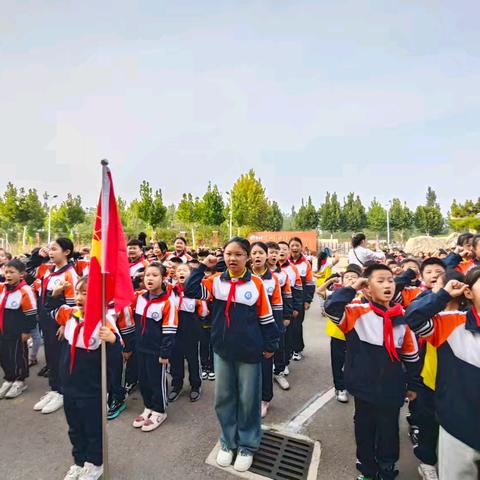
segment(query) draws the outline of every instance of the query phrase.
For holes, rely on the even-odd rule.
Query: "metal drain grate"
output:
[[[314,446],[313,443],[289,437],[273,431],[264,431],[259,449],[254,457],[253,464],[249,471],[274,480],[305,480],[307,479]]]

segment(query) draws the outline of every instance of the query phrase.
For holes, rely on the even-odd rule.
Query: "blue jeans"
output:
[[[42,341],[42,339],[39,328],[39,325],[37,324],[34,330],[31,331],[32,345],[29,357],[36,360]]]
[[[229,361],[224,359],[215,353],[214,357],[216,378],[215,387],[215,410],[222,430],[220,439],[223,446],[231,450],[246,450],[254,453],[259,447],[262,434],[261,429],[261,405],[262,371],[261,362],[253,364]]]

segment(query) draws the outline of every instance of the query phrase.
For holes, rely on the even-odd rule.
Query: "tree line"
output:
[[[352,192],[341,200],[336,192],[327,192],[322,204],[315,207],[310,196],[302,200],[298,210],[293,206],[289,213],[282,213],[276,201],[268,199],[264,186],[252,169],[238,178],[229,192],[221,193],[217,185],[210,183],[202,196],[196,198],[190,193],[184,193],[178,204],[165,205],[161,189],[154,189],[147,180],[140,184],[138,196],[130,202],[118,197],[119,212],[127,235],[132,236],[143,230],[160,232],[164,239],[183,229],[191,232],[192,238],[196,232],[209,236],[214,229],[227,236],[231,214],[233,226],[244,232],[259,230],[276,231],[283,230],[320,230],[331,235],[340,232],[351,233],[366,229],[381,235],[387,230],[387,212],[391,230],[399,232],[402,238],[407,233],[415,231],[421,234],[435,235],[445,232],[449,227],[455,230],[480,230],[480,197],[476,202],[469,200],[462,204],[453,199],[447,219],[443,217],[435,191],[428,187],[424,204],[412,210],[398,198],[392,199],[388,205],[383,205],[375,198],[366,207],[359,196]],[[49,211],[52,234],[78,235],[83,238],[89,238],[95,214],[95,207],[83,207],[81,197],[69,194],[59,205],[51,205],[51,198],[47,192],[41,197],[35,189],[27,189],[9,183],[0,199],[0,231],[10,234],[12,240],[22,233],[30,238],[39,233],[43,235],[48,227]]]

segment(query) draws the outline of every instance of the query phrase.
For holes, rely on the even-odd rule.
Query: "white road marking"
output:
[[[326,404],[335,396],[335,391],[333,387],[322,394],[320,394],[307,403],[303,409],[299,413],[293,417],[287,425],[285,429],[289,432],[299,432],[312,416],[314,415]]]

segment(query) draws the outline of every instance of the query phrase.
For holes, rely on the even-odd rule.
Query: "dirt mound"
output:
[[[455,233],[447,237],[438,237],[422,236],[410,238],[407,242],[404,249],[408,253],[414,255],[418,255],[422,253],[427,254],[431,254],[440,249],[447,249],[455,247],[459,234]]]

